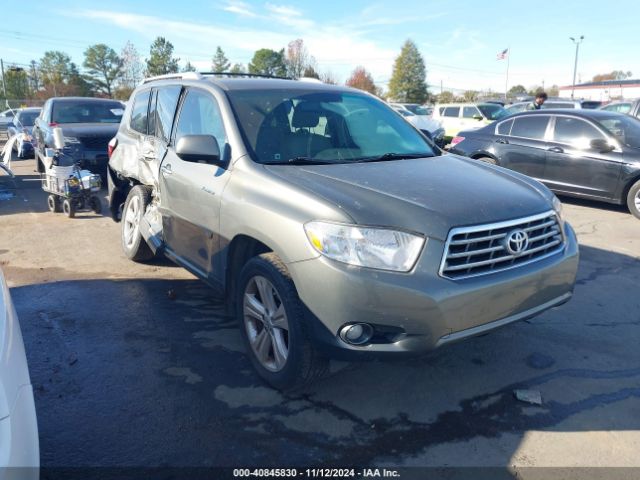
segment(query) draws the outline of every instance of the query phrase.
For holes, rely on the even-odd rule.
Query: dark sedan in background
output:
[[[44,166],[40,158],[44,156],[44,149],[53,147],[53,129],[57,127],[62,128],[65,139],[65,153],[73,157],[83,167],[106,178],[106,169],[108,161],[108,144],[117,132],[124,109],[123,105],[120,101],[105,99],[77,97],[54,97],[46,101],[40,116],[35,123],[33,134],[38,162],[38,172],[44,172]]]
[[[451,152],[511,169],[528,175],[542,182],[558,194],[580,197],[617,204],[626,204],[633,215],[640,218],[640,120],[627,115],[599,110],[563,110],[544,110],[525,112],[513,115],[477,130],[460,132],[452,141]]]
[[[41,114],[41,108],[24,108],[17,110],[12,121],[8,126],[7,131],[9,137],[18,136],[17,140],[14,144],[14,149],[17,153],[18,158],[31,158],[34,153],[34,148],[32,142],[32,131],[36,118]]]

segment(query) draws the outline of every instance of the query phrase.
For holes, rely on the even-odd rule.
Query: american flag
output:
[[[509,48],[505,49],[501,52],[497,54],[497,60],[504,60],[508,55],[508,49]]]

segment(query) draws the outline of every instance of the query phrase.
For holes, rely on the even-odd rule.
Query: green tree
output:
[[[320,76],[313,66],[307,66],[304,71],[302,76],[306,78],[313,78],[320,79]]]
[[[229,72],[237,74],[246,73],[244,65],[239,63],[235,63],[230,69]]]
[[[414,42],[410,40],[406,40],[402,47],[400,55],[395,59],[392,75],[389,84],[389,97],[398,102],[417,103],[423,104],[428,98],[428,91],[426,81],[426,73],[425,64],[423,58]]]
[[[180,59],[178,58],[173,58],[173,52],[174,48],[172,44],[163,37],[157,37],[152,44],[150,48],[150,57],[146,60],[147,68],[147,76],[153,76],[173,73],[177,73],[179,69],[178,63]]]
[[[7,99],[18,100],[23,100],[30,97],[30,92],[27,72],[23,68],[9,65],[5,70],[4,81],[5,82]]]
[[[212,62],[212,67],[211,65],[212,72],[220,73],[221,72],[228,72],[231,65],[229,61],[221,47],[217,45],[216,51],[213,57]]]
[[[31,59],[28,73],[28,77],[29,81],[30,91],[34,94],[40,90],[41,86],[41,82],[40,75],[37,62]]]
[[[355,88],[366,91],[373,94],[377,94],[377,88],[370,73],[362,66],[357,66],[353,71],[350,78],[345,83],[347,86]]]
[[[89,81],[97,92],[106,94],[108,97],[112,97],[115,83],[123,76],[123,61],[113,49],[104,44],[96,44],[87,48],[84,53],[85,59],[83,65],[87,70]]]
[[[454,94],[451,92],[447,91],[443,91],[442,93],[437,96],[437,102],[440,103],[450,103],[454,102],[455,98]]]
[[[194,65],[193,66],[189,60],[188,59],[185,65],[182,70],[182,72],[195,72],[197,71]]]
[[[513,96],[521,94],[526,94],[527,92],[526,88],[522,85],[516,85],[514,86],[513,86],[509,89],[508,94],[509,96]]]
[[[59,51],[47,51],[40,60],[39,65],[39,72],[41,81],[44,87],[44,92],[41,92],[42,96],[46,98],[53,96],[84,95],[91,95],[91,87],[82,77],[79,72],[77,67],[66,53]]]
[[[477,91],[469,90],[463,92],[463,98],[465,103],[474,102],[478,100],[479,95]]]
[[[287,73],[284,50],[276,51],[269,49],[260,49],[255,52],[253,57],[248,66],[249,73],[255,74],[284,77]]]
[[[632,72],[630,71],[615,70],[609,73],[595,75],[592,80],[593,82],[597,82],[611,80],[623,80],[632,76]]]

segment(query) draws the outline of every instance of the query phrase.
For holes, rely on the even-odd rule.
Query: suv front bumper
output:
[[[444,249],[444,243],[430,238],[413,272],[397,273],[350,266],[321,257],[288,265],[300,297],[310,312],[313,329],[313,339],[331,355],[344,358],[367,356],[374,354],[423,353],[448,343],[483,333],[515,321],[526,319],[569,300],[573,291],[577,271],[579,255],[575,234],[569,224],[565,222],[565,247],[557,254],[517,268],[460,280],[452,280],[438,276],[438,271]],[[400,328],[402,333],[389,342],[353,346],[340,339],[337,332],[346,324],[360,322],[383,327]]]

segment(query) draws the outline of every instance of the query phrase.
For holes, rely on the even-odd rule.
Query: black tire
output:
[[[92,211],[96,214],[101,214],[102,210],[102,205],[100,199],[96,195],[92,195],[89,200],[89,205]]]
[[[59,213],[61,210],[60,200],[56,195],[50,194],[47,199],[48,206],[49,210],[53,213]]]
[[[69,199],[65,199],[62,203],[62,208],[63,212],[68,218],[72,218],[75,216],[76,210],[74,202]]]
[[[497,161],[493,158],[486,156],[482,156],[484,157],[478,157],[477,160],[482,161],[489,164],[493,165],[497,165],[498,164]]]
[[[130,190],[125,203],[122,213],[121,242],[123,250],[127,258],[136,262],[144,262],[152,259],[155,255],[146,242],[140,233],[138,226],[141,219],[145,211],[151,200],[151,196],[152,188],[147,186],[137,185]],[[131,214],[133,218],[127,219],[127,214],[131,208]],[[134,204],[136,206],[134,211]]]
[[[632,215],[633,215],[640,220],[640,179],[634,184],[633,184],[629,190],[627,197],[627,206]]]
[[[273,253],[266,253],[249,260],[242,270],[238,280],[237,290],[237,319],[251,362],[261,378],[274,388],[284,391],[295,391],[326,375],[328,371],[329,360],[319,354],[311,343],[302,303],[298,296],[297,291],[286,267],[277,255]],[[278,372],[266,368],[258,358],[252,346],[249,337],[249,329],[245,321],[245,310],[244,303],[245,293],[256,277],[263,277],[271,283],[285,311],[288,324],[288,354],[283,367]]]

